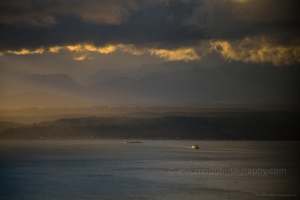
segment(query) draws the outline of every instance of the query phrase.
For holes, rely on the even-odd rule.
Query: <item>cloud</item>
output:
[[[81,55],[83,56],[75,57],[74,56],[74,60],[81,61],[86,59],[86,55]]]
[[[149,51],[146,47],[142,48],[138,48],[132,44],[126,45],[119,44],[121,45],[117,45],[119,49],[120,48],[123,52],[125,52],[138,56],[143,54],[147,52],[148,51]]]
[[[57,53],[63,48],[59,46],[53,46],[55,47],[50,47],[48,51],[52,53]]]
[[[40,49],[33,50],[33,51],[25,49],[23,49],[19,51],[12,51],[10,50],[5,53],[19,55],[36,54],[40,54],[44,53],[44,49],[42,48],[38,48]]]
[[[207,37],[217,39],[224,39],[243,38],[248,36],[252,36],[260,34],[269,34],[270,38],[275,33],[277,34],[277,38],[280,34],[288,33],[294,35],[300,29],[296,25],[300,20],[300,16],[298,13],[298,9],[300,6],[300,2],[296,0],[290,0],[286,1],[278,0],[243,0],[245,1],[237,0],[205,0],[195,6],[191,13],[187,13],[187,16],[182,20],[184,25],[188,26],[197,27],[200,32],[200,30],[204,31]]]
[[[251,38],[247,37],[240,40],[224,40],[210,41],[210,46],[208,45],[208,41],[204,41],[197,47],[197,51],[192,47],[187,47],[172,49],[148,48],[150,47],[139,48],[132,44],[126,45],[127,44],[107,45],[100,47],[98,47],[92,44],[80,44],[64,46],[55,46],[47,49],[43,48],[39,48],[34,50],[23,49],[19,51],[15,51],[9,50],[0,54],[2,56],[6,54],[24,55],[33,54],[42,54],[47,52],[52,53],[58,53],[63,50],[73,53],[73,59],[79,61],[85,60],[87,58],[91,59],[90,53],[109,54],[119,51],[137,56],[147,53],[160,58],[166,61],[189,61],[200,60],[202,56],[215,51],[219,53],[224,58],[228,60],[234,60],[246,62],[252,62],[256,63],[263,62],[270,62],[276,65],[287,65],[296,63],[300,63],[300,47],[299,42],[292,45],[286,45],[277,44],[269,39],[264,37],[255,37]]]
[[[21,51],[12,51],[10,50],[6,52],[2,52],[2,54],[13,54],[18,55],[37,54],[41,54],[45,52],[53,53],[57,53],[61,50],[63,50],[76,53],[76,56],[73,56],[74,60],[85,60],[91,52],[92,53],[109,54],[114,52],[118,50],[119,51],[132,54],[138,56],[146,53],[150,53],[150,54],[158,57],[168,61],[175,61],[184,60],[184,61],[199,60],[200,58],[197,54],[193,48],[181,48],[172,50],[162,49],[146,48],[140,49],[131,44],[129,45],[120,44],[114,45],[108,45],[101,47],[97,47],[91,44],[76,44],[78,45],[58,46],[51,47],[46,50],[42,48],[31,51],[26,49],[22,49]]]
[[[186,61],[199,60],[200,58],[194,50],[195,49],[189,48],[183,48],[181,49],[172,50],[162,49],[151,49],[149,50],[151,54],[159,57],[165,60],[170,61],[177,61],[182,60]]]
[[[214,49],[227,59],[236,59],[250,62],[294,63],[299,61],[295,53],[299,47],[300,17],[297,10],[300,6],[300,1],[296,0],[168,0],[139,1],[131,0],[126,1],[120,0],[88,0],[84,1],[70,0],[63,1],[55,0],[42,1],[20,0],[0,1],[0,52],[7,53],[20,52],[24,49],[31,53],[39,49],[55,53],[65,50],[73,52],[82,52],[108,54],[118,51],[126,52],[135,55],[142,55],[147,53],[165,60],[198,60],[203,54],[197,51],[199,45],[206,41],[211,41]],[[264,39],[264,47],[255,44],[251,45],[246,38],[254,42]],[[249,47],[245,48],[238,45],[247,43]],[[225,53],[226,48],[231,50]],[[274,54],[280,57],[271,56]],[[245,51],[239,53],[238,50]]]
[[[33,3],[27,0],[18,4],[19,0],[13,0],[12,2],[0,3],[0,22],[1,30],[0,51],[27,49],[34,49],[44,47],[49,48],[55,46],[63,46],[87,43],[91,43],[97,46],[103,46],[109,44],[123,44],[128,45],[133,44],[141,49],[145,47],[155,46],[160,48],[171,49],[190,46],[202,38],[203,34],[181,25],[181,20],[193,8],[193,2],[189,3],[178,1],[171,1],[166,5],[161,5],[160,1],[95,1],[37,1],[40,3]],[[50,23],[46,22],[42,25],[46,16],[52,16],[54,20]],[[120,14],[115,14],[112,10],[120,10]],[[34,23],[39,21],[40,26]],[[108,13],[103,16],[103,13]]]
[[[300,63],[300,45],[290,46],[279,45],[279,44],[275,45],[270,41],[266,38],[262,37],[255,37],[253,38],[245,38],[241,40],[237,41],[216,41],[211,43],[214,50],[220,53],[225,59],[232,60],[257,63],[262,62],[270,62],[276,65],[287,65],[296,63]]]
[[[105,46],[101,48],[97,48],[97,51],[100,53],[104,54],[108,54],[113,52],[116,51],[117,47],[118,49],[118,45],[114,46],[115,45],[108,45],[106,46]]]
[[[12,0],[8,1],[1,1],[0,4],[1,11],[0,18],[0,22],[9,24],[17,22],[26,22],[34,26],[49,26],[57,24],[56,15],[75,15],[85,20],[97,23],[108,24],[119,24],[123,22],[127,19],[129,15],[129,11],[136,9],[136,4],[131,0],[126,1],[108,0],[103,0],[99,1],[95,0],[75,1],[71,0],[66,0],[62,1],[58,0],[43,0],[39,1],[25,0]]]

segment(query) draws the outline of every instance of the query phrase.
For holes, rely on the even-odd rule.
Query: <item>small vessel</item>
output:
[[[195,144],[191,146],[193,147],[191,148],[195,149],[199,149],[199,146],[196,144]]]
[[[127,143],[143,143],[143,141],[141,140],[135,139],[131,139],[126,142]]]

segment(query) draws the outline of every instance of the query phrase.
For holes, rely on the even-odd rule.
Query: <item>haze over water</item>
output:
[[[0,141],[0,194],[5,199],[139,199],[282,199],[281,195],[299,195],[298,183],[300,166],[296,152],[299,142],[241,141],[211,141],[163,140],[146,140],[142,143],[136,144],[128,144],[123,140],[25,140],[21,141]],[[189,147],[196,142],[200,147],[199,151]]]

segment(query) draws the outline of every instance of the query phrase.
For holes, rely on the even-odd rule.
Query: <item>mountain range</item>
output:
[[[38,108],[51,107],[82,107],[95,106],[100,105],[99,103],[84,101],[71,98],[68,97],[55,94],[46,93],[42,92],[32,91],[30,92],[25,92],[20,94],[0,96],[0,108],[21,108],[34,107]]]
[[[180,65],[177,63],[164,66],[159,65],[155,66],[146,65],[136,69],[130,70],[101,70],[82,80],[76,81],[67,74],[28,74],[22,75],[1,69],[1,101],[16,98],[10,94],[18,94],[31,91],[41,92],[39,93],[26,93],[19,97],[20,101],[24,100],[25,96],[30,99],[34,98],[46,103],[44,98],[46,93],[62,96],[73,99],[67,104],[65,100],[61,100],[67,105],[81,105],[88,102],[133,104],[158,103],[192,104],[205,103],[223,103],[228,104],[261,103],[296,104],[300,101],[299,92],[300,69],[296,66],[288,66],[276,67],[264,65],[247,64],[236,62],[213,68],[202,68],[195,65],[190,65],[184,68],[184,63]],[[57,101],[51,95],[53,102]],[[72,100],[81,101],[76,103]],[[19,103],[14,100],[15,104]],[[39,94],[42,98],[38,98]]]

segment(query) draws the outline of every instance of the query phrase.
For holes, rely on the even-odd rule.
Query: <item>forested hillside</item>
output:
[[[144,118],[116,117],[94,117],[72,118],[65,118],[53,121],[43,122],[36,124],[15,126],[5,129],[0,132],[0,139],[35,139],[68,138],[129,138],[160,139],[212,139],[221,140],[225,139],[242,140],[299,140],[299,128],[296,120],[278,120],[254,118],[242,118],[236,117],[228,118],[212,117],[214,118],[202,117],[172,116],[166,116],[166,117]]]

